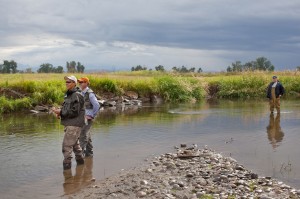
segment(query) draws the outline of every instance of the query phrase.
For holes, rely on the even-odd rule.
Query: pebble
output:
[[[265,199],[300,198],[300,190],[295,189],[269,176],[263,178],[249,170],[242,165],[238,164],[236,160],[230,157],[225,157],[215,152],[207,147],[201,150],[194,145],[188,148],[184,143],[179,147],[175,147],[176,149],[181,148],[177,152],[164,154],[151,160],[145,165],[121,172],[123,173],[98,182],[102,184],[92,185],[91,188],[98,188],[89,190],[88,188],[79,193],[73,195],[72,198],[88,198],[92,195],[96,198],[115,198],[113,193],[117,194],[117,198],[122,199],[148,198],[153,199],[159,198],[172,199],[221,198],[256,198]],[[188,154],[190,157],[183,157],[182,154]],[[188,153],[184,151],[189,149]]]

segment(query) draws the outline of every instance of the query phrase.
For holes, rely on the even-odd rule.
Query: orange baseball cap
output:
[[[79,79],[78,80],[79,84],[81,82],[89,83],[89,79],[87,77],[83,77]]]

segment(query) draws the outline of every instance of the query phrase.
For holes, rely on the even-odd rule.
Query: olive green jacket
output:
[[[83,127],[85,124],[85,114],[84,99],[81,93],[80,94],[81,90],[77,87],[73,88],[75,89],[69,90],[67,91],[64,100],[61,110],[60,114],[61,118],[61,124],[65,126],[74,126]]]

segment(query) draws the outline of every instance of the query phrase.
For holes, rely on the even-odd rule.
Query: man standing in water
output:
[[[85,114],[86,121],[86,125],[84,125],[81,131],[80,138],[80,145],[83,151],[83,155],[86,157],[91,156],[93,156],[93,147],[92,143],[90,130],[93,122],[93,120],[96,116],[99,110],[100,106],[94,93],[88,86],[90,85],[89,79],[87,77],[83,77],[78,80],[78,82],[82,91],[82,95],[84,96]]]
[[[62,151],[64,156],[63,165],[64,170],[71,169],[72,150],[74,152],[77,165],[84,164],[84,160],[82,154],[82,150],[79,143],[79,138],[81,130],[85,123],[85,118],[84,100],[80,89],[76,86],[77,82],[77,78],[74,76],[64,76],[65,81],[67,90],[61,110],[54,108],[53,111],[57,116],[57,117],[61,119],[61,124],[64,125],[64,136],[62,146]]]
[[[273,113],[274,111],[274,106],[276,109],[278,114],[280,114],[280,98],[284,93],[284,88],[280,82],[278,81],[277,76],[273,76],[273,80],[269,85],[267,89],[267,98],[269,98],[270,112]]]

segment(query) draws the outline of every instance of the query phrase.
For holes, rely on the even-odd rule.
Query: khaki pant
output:
[[[277,113],[280,113],[280,98],[276,98],[273,100],[272,98],[270,101],[270,111],[273,112],[275,107],[277,111]]]
[[[272,112],[274,111],[274,107],[275,109],[276,107],[277,113],[280,113],[280,100],[279,96],[277,99],[275,93],[275,88],[272,88],[271,93],[271,98],[269,102],[270,107],[270,111]]]
[[[66,126],[64,130],[64,136],[62,146],[62,152],[64,156],[64,163],[71,163],[72,156],[72,152],[74,152],[76,160],[77,159],[82,159],[82,150],[79,143],[79,138],[81,130],[81,127],[71,126]]]
[[[80,140],[80,145],[82,149],[85,152],[83,153],[89,154],[93,152],[93,147],[91,138],[91,134],[90,130],[93,122],[92,120],[88,120],[88,124],[83,126],[81,132],[79,140]]]

